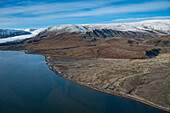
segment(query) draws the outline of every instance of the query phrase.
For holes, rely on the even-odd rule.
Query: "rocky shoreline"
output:
[[[170,78],[169,79],[168,74],[170,74],[170,54],[168,53],[166,54],[162,54],[152,59],[131,60],[125,59],[113,59],[97,58],[99,59],[93,58],[77,58],[61,57],[55,58],[57,57],[45,57],[45,58],[50,69],[56,73],[58,75],[66,79],[86,87],[92,88],[92,89],[117,96],[118,96],[134,100],[161,110],[169,112],[170,110],[170,105],[169,100],[170,94],[168,90]],[[109,66],[116,67],[116,65],[120,65],[121,64],[128,64],[125,66],[127,71],[135,71],[139,70],[138,72],[132,72],[137,74],[130,75],[132,74],[131,72],[127,73],[121,73],[125,71],[123,71],[117,68],[118,69],[117,74],[113,74],[115,70],[110,70]],[[105,66],[107,70],[107,71],[103,73],[107,74],[110,77],[106,78],[102,77],[103,78],[96,78],[92,75],[96,75],[97,72],[99,72],[98,74],[102,74],[100,72]],[[161,74],[156,75],[156,77],[156,79],[150,79],[155,77],[153,76],[150,78],[147,76],[154,75],[155,75],[153,71],[148,71],[150,70],[148,69],[156,71],[156,70],[161,68],[165,70],[161,72]],[[140,67],[136,69],[126,67],[128,65],[133,66],[130,64],[138,64],[134,66],[136,67],[140,65],[142,70],[140,70],[139,71]],[[152,92],[148,91],[152,89],[157,87],[158,88],[153,91],[158,92],[156,93],[155,97]],[[162,87],[165,88],[161,90],[161,85],[163,85],[163,83],[159,84],[161,78],[165,85]],[[139,84],[137,83],[141,80],[142,80],[146,82],[147,83]],[[135,82],[133,81],[136,81],[136,85],[134,85],[134,87],[128,85]],[[96,82],[97,79],[103,79],[103,81],[101,82]],[[162,99],[161,96],[162,95],[166,96],[166,99]],[[145,70],[142,66],[142,62],[146,67],[146,69]],[[153,83],[148,86],[144,86],[149,84],[149,82]],[[149,69],[147,66],[147,65],[151,64]],[[137,81],[132,79],[136,79],[136,78],[140,79]],[[147,80],[142,77],[145,77],[149,80]],[[126,86],[130,86],[128,88],[124,87]],[[99,69],[93,69],[97,67]],[[127,81],[131,79],[133,80],[131,81]],[[145,92],[149,94],[147,96]],[[122,69],[124,66],[121,65]],[[125,84],[125,86],[123,85],[121,84]],[[96,71],[91,71],[94,70]],[[114,77],[112,76],[115,75]],[[112,81],[107,81],[110,80]],[[143,95],[141,94],[144,93]]]

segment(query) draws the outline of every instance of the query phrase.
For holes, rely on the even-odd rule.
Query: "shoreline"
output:
[[[61,77],[74,83],[80,85],[84,87],[87,87],[93,90],[98,91],[100,92],[109,94],[115,96],[122,98],[129,99],[134,101],[139,102],[146,105],[157,109],[162,111],[169,112],[170,112],[170,109],[164,107],[153,103],[148,101],[145,99],[138,97],[137,97],[123,93],[109,90],[104,90],[93,87],[86,84],[82,84],[81,82],[77,81],[75,81],[67,77],[64,77],[64,75],[62,75],[62,72],[59,72],[54,69],[50,66],[47,64],[49,63],[47,59],[47,56],[43,55],[45,58],[46,65],[47,65],[49,69],[55,73],[56,75]]]
[[[138,98],[136,98],[132,96],[117,92],[110,91],[106,90],[102,90],[94,87],[90,87],[90,86],[84,84],[80,84],[80,82],[77,82],[65,77],[64,77],[59,73],[54,71],[49,67],[50,71],[51,69],[56,75],[61,77],[74,83],[80,85],[84,87],[87,87],[93,90],[100,91],[98,92],[106,93],[111,95],[116,96],[123,98],[130,99],[134,101],[139,102],[141,103],[157,109],[160,110],[167,112],[170,112],[170,110],[169,110],[165,108],[151,103],[152,102],[147,102],[146,100],[142,100]]]
[[[145,99],[138,97],[137,97],[123,93],[114,91],[101,89],[90,86],[87,84],[82,84],[81,82],[77,81],[75,81],[67,77],[64,77],[62,74],[62,72],[59,72],[54,69],[50,66],[47,64],[49,63],[47,59],[47,56],[43,55],[42,56],[46,57],[45,58],[46,67],[47,65],[48,67],[51,71],[52,71],[58,76],[70,81],[76,84],[81,85],[81,86],[90,88],[90,89],[104,93],[105,93],[115,96],[122,98],[129,99],[134,101],[139,102],[146,105],[162,111],[169,112],[170,112],[170,109],[157,105],[159,104],[155,104],[151,102],[150,102]],[[19,51],[26,53],[24,54],[29,54],[24,51],[26,50],[21,50]],[[12,51],[10,50],[0,50],[3,51]],[[31,54],[34,55],[40,55],[42,54]],[[16,50],[11,50],[14,51],[18,51]]]

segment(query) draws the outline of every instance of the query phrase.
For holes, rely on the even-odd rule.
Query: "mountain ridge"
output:
[[[87,32],[97,29],[109,29],[121,31],[140,31],[145,32],[145,30],[159,30],[165,32],[169,34],[170,32],[169,27],[170,29],[170,20],[151,20],[153,21],[149,20],[151,21],[145,21],[130,23],[116,23],[100,24],[85,24],[69,25],[56,25],[51,27],[46,30],[51,31],[56,31],[60,30],[65,29],[65,31],[70,32]]]

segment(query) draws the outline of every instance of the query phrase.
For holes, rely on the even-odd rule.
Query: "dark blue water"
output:
[[[22,52],[1,51],[0,54],[0,113],[164,113],[164,112],[156,109],[137,102],[119,97],[114,96],[96,91],[76,84],[62,78],[56,75],[46,65],[44,56],[38,55],[29,55]]]

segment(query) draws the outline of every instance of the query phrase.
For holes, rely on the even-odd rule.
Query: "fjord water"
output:
[[[39,55],[35,55],[25,54],[24,52],[8,51],[0,51],[0,113],[165,113],[159,110],[132,100],[126,99],[119,97],[99,92],[86,87],[81,86],[64,79],[58,76],[47,67],[44,56]]]

